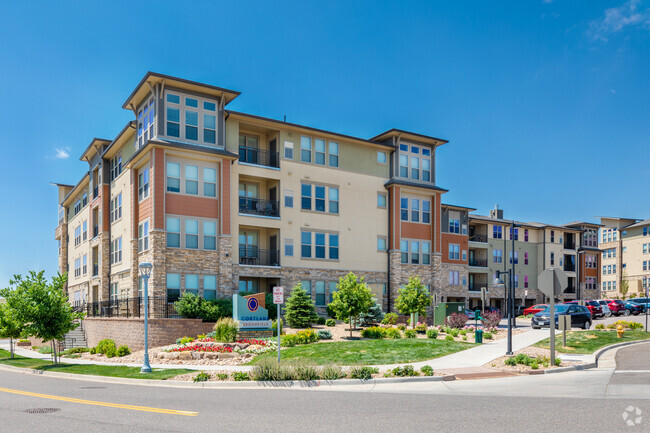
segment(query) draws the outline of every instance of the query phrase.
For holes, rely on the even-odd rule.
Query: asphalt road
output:
[[[650,431],[650,395],[639,399],[624,393],[631,385],[621,384],[617,385],[627,397],[617,399],[607,398],[611,380],[616,378],[612,368],[580,372],[483,380],[408,384],[374,385],[303,390],[299,389],[207,389],[173,388],[117,384],[52,378],[35,375],[0,371],[0,432],[213,432],[232,431],[297,432],[440,431],[520,432],[533,425],[538,430],[576,432],[592,431],[601,432],[632,431],[621,417],[627,406],[638,407],[648,414],[646,421],[635,427],[637,431]],[[621,350],[619,363],[626,368],[640,366],[636,360],[639,356],[649,359],[650,343],[642,349]],[[14,393],[16,391],[87,400],[74,402]],[[49,414],[32,414],[24,411],[39,408],[60,409]],[[197,415],[149,412],[160,409],[193,412]],[[139,406],[135,408],[97,406],[97,402]]]

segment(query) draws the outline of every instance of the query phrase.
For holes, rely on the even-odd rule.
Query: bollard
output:
[[[479,329],[476,329],[475,332],[475,343],[483,344],[483,330]]]

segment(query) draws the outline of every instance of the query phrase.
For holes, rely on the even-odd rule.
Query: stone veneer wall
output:
[[[144,319],[132,318],[86,318],[83,323],[88,347],[95,347],[102,339],[109,338],[114,340],[117,345],[127,345],[134,351],[144,349]],[[179,338],[185,336],[195,336],[201,334],[206,334],[213,330],[215,323],[203,322],[199,319],[149,319],[149,348],[173,344]]]

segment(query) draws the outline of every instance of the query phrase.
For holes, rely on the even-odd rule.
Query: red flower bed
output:
[[[265,340],[249,339],[245,339],[243,340],[238,340],[237,343],[241,343],[245,344],[254,345],[266,346],[267,345],[267,341]]]
[[[215,347],[210,347],[195,345],[191,345],[189,346],[179,347],[171,349],[170,348],[170,352],[207,352],[226,353],[230,353],[233,351],[232,347],[221,346]]]

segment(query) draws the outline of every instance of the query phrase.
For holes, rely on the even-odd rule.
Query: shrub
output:
[[[496,328],[499,324],[502,318],[502,314],[498,311],[487,311],[482,314],[483,319],[482,321],[484,328]]]
[[[105,354],[106,357],[109,358],[115,357],[117,354],[117,350],[115,346],[113,346],[108,348]]]
[[[395,328],[384,328],[385,336],[385,338],[390,339],[400,339],[401,335],[399,329]]]
[[[450,335],[455,338],[458,337],[458,336],[460,332],[458,329],[454,328],[449,331],[449,333]]]
[[[608,329],[616,329],[617,325],[615,324],[609,324],[605,327]]]
[[[631,330],[642,329],[640,330],[644,329],[644,327],[641,323],[635,322],[630,322],[629,327]]]
[[[556,357],[555,360],[555,365],[557,366],[561,366],[562,360],[558,357]]]
[[[320,379],[319,370],[315,365],[302,362],[299,362],[293,365],[293,373],[295,377],[295,380],[306,381],[311,381]]]
[[[504,364],[510,366],[516,366],[517,364],[517,363],[514,357],[510,357],[504,361]]]
[[[345,377],[346,375],[341,366],[337,364],[327,364],[321,368],[320,375],[321,379],[326,380],[337,380]]]
[[[534,361],[530,364],[531,369],[535,370],[539,368],[538,362]]]
[[[425,376],[433,376],[434,374],[433,368],[431,366],[427,365],[423,366],[420,370]]]
[[[200,372],[200,373],[196,375],[193,379],[194,382],[204,382],[208,381],[211,377],[211,375],[205,372]]]
[[[95,353],[96,355],[97,351],[95,347],[91,348],[89,353],[94,355]],[[39,351],[40,353],[40,348]]]
[[[458,313],[451,313],[445,320],[445,324],[450,327],[453,328],[459,329],[464,327],[467,321],[467,316],[463,313],[464,314]]]
[[[460,335],[461,335],[465,336],[467,333],[468,332],[464,329],[461,329],[460,331]]]
[[[334,327],[336,325],[336,321],[335,320],[330,318],[325,321],[325,325],[329,327]]]
[[[404,366],[400,366],[395,368],[391,370],[391,373],[396,377],[410,377],[417,376],[420,374],[416,371],[415,371],[412,365],[408,365]]]
[[[380,369],[366,366],[357,366],[350,369],[350,377],[353,379],[357,379],[368,380],[372,378],[372,374],[375,374],[379,372]]]
[[[96,347],[96,352],[100,354],[107,354],[108,350],[112,349],[116,350],[117,348],[115,342],[111,339],[104,339],[100,341]]]
[[[210,338],[214,339],[216,337],[216,333],[214,330],[212,331],[207,334],[206,333],[206,338]]]
[[[284,347],[293,347],[300,343],[298,343],[298,340],[296,334],[289,334],[281,337],[281,346]]]
[[[359,316],[359,325],[365,326],[365,325],[381,323],[385,316],[382,310],[381,306],[379,306],[373,297],[373,304],[366,313],[361,313]]]
[[[454,337],[450,335],[446,335],[445,340],[450,341],[454,341]]]
[[[402,314],[410,315],[416,313],[420,315],[425,315],[426,309],[431,303],[431,298],[429,292],[421,281],[419,277],[415,276],[416,277],[409,277],[408,284],[399,290],[399,295],[395,301],[395,305],[398,311]]]
[[[75,348],[71,348],[66,350],[61,354],[66,354],[66,355],[82,353],[91,352],[89,351],[93,350],[85,347],[77,347]]]
[[[416,338],[416,334],[417,334],[415,330],[413,329],[408,329],[404,331],[405,338]]]
[[[418,323],[415,327],[416,332],[424,334],[427,330],[427,325],[424,323]]]
[[[462,340],[465,341],[467,340],[467,336],[465,334],[463,337],[462,335]]]
[[[130,348],[126,345],[121,345],[117,350],[117,356],[120,357],[126,356],[130,354],[131,354],[131,352]]]
[[[491,340],[493,338],[493,334],[489,332],[484,332],[483,337],[483,338],[487,340]]]
[[[386,329],[384,328],[378,327],[374,327],[366,328],[361,331],[361,335],[363,338],[378,339],[385,338],[386,336]]]
[[[604,324],[598,324],[594,326],[596,330],[601,330],[605,329],[605,328]]]
[[[336,313],[332,307],[332,305],[331,303],[326,306],[326,312],[327,316],[333,319],[336,319]]]
[[[272,321],[272,325],[273,335],[275,337],[277,337],[277,331],[278,323],[277,319]],[[280,319],[281,331],[281,335],[284,335],[285,333],[284,327],[284,323],[282,319]]]
[[[311,298],[303,288],[301,284],[297,284],[292,290],[291,295],[286,299],[285,314],[285,318],[289,326],[293,328],[306,328],[312,325],[310,324],[317,320],[314,304]]]
[[[227,298],[210,301],[204,299],[195,294],[186,292],[179,300],[174,303],[174,307],[180,316],[184,318],[199,318],[205,321],[217,321],[223,317],[232,317],[232,300]],[[271,315],[271,310],[268,314]]]
[[[307,344],[311,343],[316,342],[318,341],[318,337],[314,329],[306,329],[302,330],[299,330],[295,335],[297,336],[298,340],[298,344]]]
[[[436,339],[438,335],[438,330],[434,329],[428,329],[426,332],[427,337],[431,339]]]
[[[384,324],[389,325],[393,325],[397,324],[398,316],[396,313],[387,313],[381,323]]]
[[[181,337],[183,338],[179,338],[176,340],[176,344],[185,344],[194,341],[194,338],[190,337]]]
[[[236,381],[249,381],[250,379],[250,377],[248,373],[246,372],[233,372],[232,374],[232,378]]]
[[[318,330],[317,335],[318,339],[321,340],[325,340],[332,339],[332,335],[330,331],[325,329],[320,329],[322,330]]]
[[[254,366],[251,372],[252,380],[261,381],[270,381],[293,380],[293,375],[291,369],[287,366],[278,363],[276,359],[265,358],[267,359],[261,359],[259,363]]]
[[[398,330],[403,331],[407,328],[406,327],[404,324],[398,324],[397,327]]]
[[[317,324],[320,325],[325,325],[326,323],[326,319],[323,317],[321,317],[319,316],[316,321]]]
[[[229,376],[228,375],[227,373],[217,373],[216,376],[218,379],[223,381],[227,380]]]
[[[215,335],[215,339],[219,342],[235,342],[237,338],[238,330],[238,323],[231,318],[227,317],[221,317],[217,322],[214,327]]]

